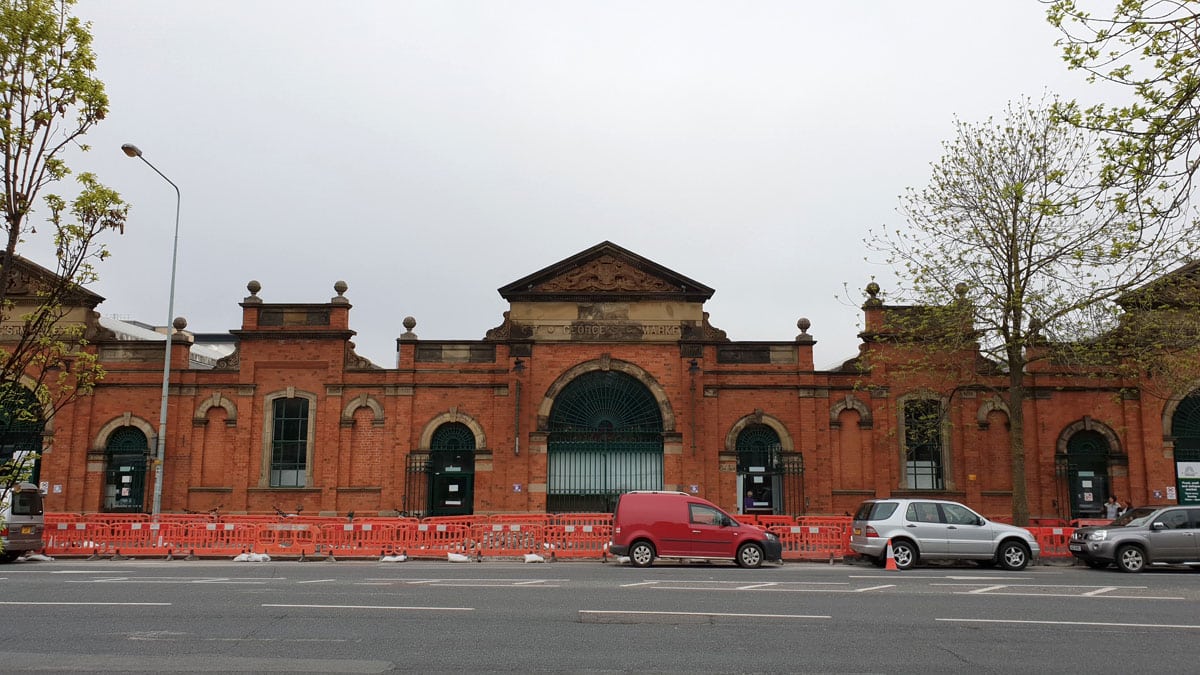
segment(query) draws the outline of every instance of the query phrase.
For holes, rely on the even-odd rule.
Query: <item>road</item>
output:
[[[753,570],[706,564],[657,565],[647,569],[590,562],[524,564],[517,562],[452,563],[437,561],[382,562],[74,561],[25,562],[0,567],[7,631],[0,650],[2,672],[561,672],[695,672],[974,673],[1007,672],[1194,672],[1199,668],[1200,572],[1156,569],[1138,576],[1057,564],[1032,567],[1020,574],[961,565],[891,572],[864,565],[789,564]]]

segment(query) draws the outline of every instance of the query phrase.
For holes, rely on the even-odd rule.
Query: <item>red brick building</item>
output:
[[[800,319],[794,340],[738,343],[711,324],[703,306],[714,290],[607,241],[498,289],[511,306],[498,326],[480,340],[430,341],[418,339],[410,318],[397,342],[397,361],[385,369],[356,355],[345,283],[327,303],[274,304],[259,296],[259,283],[249,283],[241,327],[231,332],[232,354],[205,362],[190,358],[193,337],[180,331],[173,349],[161,510],[268,513],[274,508],[307,513],[444,515],[476,513],[608,510],[620,491],[665,488],[699,494],[731,510],[794,514],[845,514],[867,497],[920,493],[961,500],[990,515],[1010,513],[1012,481],[1007,439],[1007,408],[989,387],[1003,386],[1002,377],[972,368],[979,382],[958,382],[955,396],[948,396],[942,378],[900,378],[881,364],[864,373],[853,361],[836,370],[816,371],[808,320]],[[1186,390],[1163,399],[1141,395],[1137,382],[1115,382],[1048,370],[1030,373],[1026,441],[1030,512],[1035,519],[1090,515],[1111,493],[1138,504],[1200,499],[1189,472],[1200,471],[1200,396]],[[59,413],[45,429],[41,475],[50,511],[149,511],[163,363],[163,342],[100,331],[94,345],[108,374],[96,390]],[[904,347],[880,338],[889,310],[870,291],[861,354]],[[938,432],[918,441],[911,428],[928,423],[930,408],[938,411]],[[974,352],[958,355],[969,365],[980,357]]]

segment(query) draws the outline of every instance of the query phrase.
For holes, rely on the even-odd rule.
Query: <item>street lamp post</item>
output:
[[[177,197],[172,254],[165,350],[162,382],[160,415],[156,443],[152,513],[153,520],[157,522],[161,509],[162,488],[166,438],[171,359],[173,336],[174,304],[181,196],[178,186],[146,159],[135,145],[127,143],[121,146],[122,151],[129,157],[135,157],[141,160],[174,188]]]

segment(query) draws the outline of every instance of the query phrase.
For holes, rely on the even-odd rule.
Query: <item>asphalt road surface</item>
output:
[[[1135,575],[1058,564],[1032,567],[1020,574],[961,565],[891,572],[864,565],[784,564],[751,571],[718,564],[659,564],[647,569],[591,562],[523,563],[376,562],[78,561],[23,562],[0,567],[5,634],[0,644],[0,672],[584,672],[841,673],[1198,672],[1200,666],[1200,572],[1184,569],[1154,570]]]

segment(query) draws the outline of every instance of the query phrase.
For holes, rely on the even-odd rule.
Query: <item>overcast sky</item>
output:
[[[100,266],[101,314],[166,324],[175,193],[159,176],[118,149],[130,141],[183,191],[175,312],[199,333],[239,329],[247,281],[260,280],[265,302],[327,302],[338,279],[347,281],[357,352],[391,368],[404,316],[415,316],[421,339],[480,339],[507,307],[495,289],[607,239],[717,290],[707,307],[713,324],[735,340],[793,340],[799,316],[811,319],[818,367],[829,366],[856,353],[863,286],[875,275],[887,289],[888,270],[866,260],[862,241],[872,227],[904,227],[896,208],[904,188],[923,186],[957,115],[970,122],[1001,115],[1007,100],[1054,91],[1073,97],[1088,94],[1081,75],[1065,70],[1038,0],[802,2],[362,1],[81,0],[76,13],[93,23],[99,71],[111,99],[110,115],[86,137],[93,150],[73,159],[74,169],[92,171],[133,205],[125,235],[110,238],[113,257]]]

